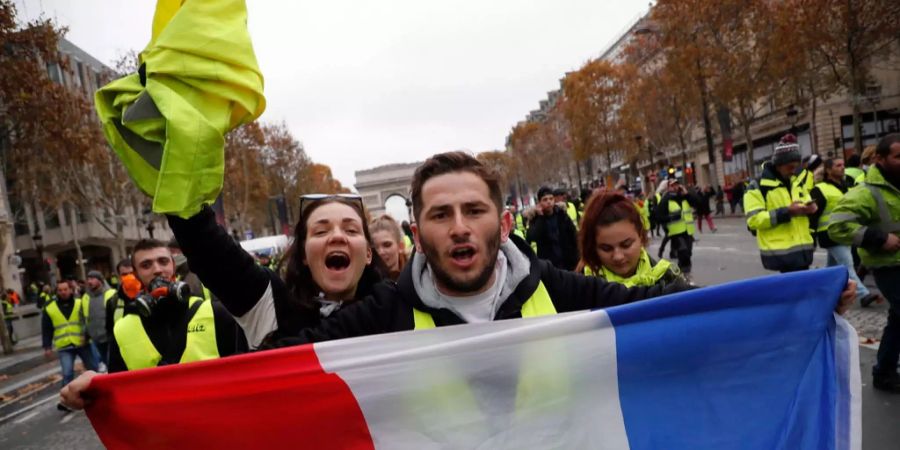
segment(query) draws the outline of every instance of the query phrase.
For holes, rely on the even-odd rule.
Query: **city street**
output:
[[[51,361],[41,363],[25,371],[9,377],[0,376],[0,390],[5,391],[0,404],[0,449],[65,449],[69,450],[102,448],[83,412],[65,414],[56,410],[56,403],[59,375],[57,362]],[[746,231],[742,219],[730,218],[717,221],[718,232],[698,234],[700,241],[694,246],[694,281],[702,285],[713,284],[771,274],[761,268],[754,238]],[[864,344],[860,348],[863,402],[863,449],[895,449],[900,439],[900,427],[895,426],[900,415],[900,397],[873,390],[869,384],[876,345]],[[887,305],[873,305],[866,309],[855,307],[847,317],[860,333],[861,343],[867,339],[877,339],[884,324]],[[815,266],[824,266],[824,252],[817,251]],[[651,249],[655,255],[659,239],[655,239]]]

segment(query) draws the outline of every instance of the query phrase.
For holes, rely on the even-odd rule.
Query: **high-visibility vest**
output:
[[[572,202],[567,202],[567,207],[566,211],[568,216],[578,230],[579,227],[579,223],[578,210]]]
[[[528,300],[522,305],[521,312],[523,318],[544,316],[557,314],[557,312],[547,291],[542,281],[541,281],[534,292]],[[435,328],[435,323],[432,314],[413,308],[415,330]]]
[[[673,200],[669,200],[668,207],[669,221],[667,225],[668,236],[672,236],[685,233],[692,236],[694,233],[693,217],[692,210],[687,200],[682,200],[681,204]]]
[[[83,316],[86,321],[89,317],[90,311],[89,302],[90,304],[90,295],[86,293],[81,297],[81,301]],[[104,292],[104,306],[114,297],[116,297],[117,293],[116,289],[109,289]],[[118,314],[118,307],[117,312]],[[121,316],[118,317],[121,318]]]
[[[639,212],[641,217],[642,224],[645,230],[650,230],[650,220],[649,203],[648,199],[643,201],[635,201],[635,205]]]
[[[203,299],[210,301],[212,300],[212,297],[211,292],[204,284],[202,287],[203,295]]]
[[[646,249],[642,249],[639,262],[634,274],[627,278],[619,276],[605,267],[601,266],[600,274],[596,274],[588,267],[584,267],[584,274],[590,276],[597,276],[603,278],[608,281],[622,284],[628,287],[639,286],[653,286],[666,275],[667,272],[672,271],[678,273],[678,268],[665,259],[661,260],[654,266]]]
[[[516,385],[515,422],[521,426],[529,420],[528,412],[534,407],[549,408],[560,407],[553,401],[571,396],[568,373],[565,367],[547,366],[544,354],[560,354],[565,350],[559,347],[559,342],[549,341],[537,344],[520,355],[522,363]],[[479,406],[477,393],[467,380],[459,377],[453,364],[438,368],[427,374],[439,388],[417,394],[418,397],[425,396],[436,411],[440,411],[446,414],[449,421],[460,414],[470,414],[481,415],[477,423],[486,423],[485,413]],[[521,313],[523,318],[555,315],[557,312],[543,283],[541,281],[532,295],[522,306]],[[415,330],[435,328],[435,323],[431,314],[413,308]],[[492,431],[486,427],[480,430],[470,430],[472,435],[461,437],[460,444],[465,447],[470,442],[482,442]]]
[[[831,216],[831,225],[828,231],[831,238],[838,242],[857,245],[862,264],[870,268],[893,267],[900,266],[900,252],[887,252],[881,249],[866,249],[860,245],[868,229],[875,229],[900,236],[900,190],[888,181],[876,166],[871,166],[866,173],[865,181],[852,189],[840,199]]]
[[[45,311],[52,323],[54,329],[53,334],[53,339],[54,347],[58,350],[71,346],[80,347],[85,345],[85,332],[84,325],[81,315],[81,298],[74,298],[74,305],[69,317],[65,317],[62,313],[56,301],[51,302],[45,306]]]
[[[782,208],[786,208],[795,202],[807,203],[810,199],[809,193],[803,184],[793,177],[788,185],[775,178],[765,176],[759,179],[758,188],[749,190],[744,194],[743,202],[748,228],[755,230],[761,258],[764,268],[771,270],[778,270],[806,268],[811,264],[815,247],[807,215],[792,216],[788,222],[777,223],[777,211]]]
[[[13,304],[9,301],[5,299],[1,301],[3,305],[3,309],[4,317],[6,318],[10,318],[10,317],[13,313]]]
[[[815,185],[819,189],[826,201],[825,207],[819,219],[816,231],[819,232],[825,232],[830,224],[831,222],[831,214],[838,203],[844,194],[841,190],[832,184],[827,182],[820,182]]]
[[[515,223],[516,229],[518,229],[523,235],[527,232],[522,215],[517,213],[515,216]]]
[[[850,177],[854,182],[858,184],[864,181],[865,177],[865,172],[861,168],[857,167],[846,167],[845,170],[845,175]]]
[[[412,240],[405,234],[403,234],[403,241],[405,249],[408,250],[414,247],[414,244]]]
[[[187,335],[185,348],[178,363],[183,363],[218,358],[219,354],[215,332],[215,324],[212,303],[198,297],[192,297],[189,304],[188,313],[190,317],[185,331]],[[114,335],[122,357],[128,370],[134,370],[152,367],[156,367],[162,361],[162,356],[155,347],[147,334],[139,315],[135,314],[129,314],[116,323],[114,329]]]

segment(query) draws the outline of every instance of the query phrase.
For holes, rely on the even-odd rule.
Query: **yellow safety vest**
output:
[[[590,276],[598,276],[608,281],[622,284],[627,287],[640,286],[653,286],[671,270],[678,274],[678,268],[674,266],[668,261],[664,259],[660,260],[656,265],[653,265],[648,253],[642,248],[639,262],[634,274],[630,277],[624,278],[617,275],[605,267],[601,267],[601,274],[597,275],[588,267],[584,267],[584,274]]]
[[[73,309],[68,318],[63,315],[56,301],[51,302],[45,306],[45,310],[51,321],[54,328],[53,337],[54,346],[57,350],[65,348],[69,346],[82,347],[85,343],[85,333],[83,321],[80,315],[81,303],[81,298],[75,298]]]
[[[522,305],[521,312],[523,318],[536,317],[548,315],[555,315],[557,312],[547,291],[542,281],[538,285],[535,291],[527,301]],[[433,316],[429,313],[413,308],[414,324],[414,330],[430,329],[436,327]]]
[[[86,292],[81,298],[81,304],[83,312],[83,316],[86,321],[89,317],[90,309],[89,305],[90,301],[90,295]],[[109,289],[104,292],[104,306],[114,297],[116,296],[117,292],[115,289]],[[118,314],[120,309],[117,307],[116,313]],[[119,314],[119,319],[122,316]],[[114,318],[117,322],[118,319]]]
[[[185,348],[179,362],[184,363],[219,358],[219,354],[216,340],[214,315],[211,302],[198,297],[191,297],[189,307],[189,314],[192,314],[185,331],[187,335]],[[160,363],[162,356],[155,347],[146,332],[138,314],[129,314],[120,320],[114,327],[114,334],[123,360],[129,370],[134,370],[155,367]]]
[[[694,228],[692,210],[687,200],[682,200],[681,205],[677,202],[673,200],[669,200],[668,207],[669,221],[667,225],[668,236],[672,236],[685,233],[692,236],[694,233]]]
[[[567,202],[567,209],[566,211],[568,216],[575,226],[577,231],[579,227],[579,220],[577,208],[575,206],[572,202]]]
[[[826,201],[826,205],[820,217],[816,231],[819,232],[825,232],[830,224],[831,222],[831,214],[838,203],[844,194],[841,190],[832,184],[827,182],[820,182],[815,185],[819,189]]]

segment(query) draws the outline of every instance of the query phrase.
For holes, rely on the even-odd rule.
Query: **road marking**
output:
[[[68,413],[60,420],[59,424],[64,424],[70,421],[79,412],[74,411],[69,413]]]
[[[18,419],[13,422],[15,424],[19,424],[24,422],[36,416],[41,412],[39,411],[34,411]]]
[[[0,424],[4,423],[10,419],[18,415],[26,412],[48,403],[52,401],[58,401],[59,397],[58,393],[45,398],[19,410],[6,415],[0,419]]]

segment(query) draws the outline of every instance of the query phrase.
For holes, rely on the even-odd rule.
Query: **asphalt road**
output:
[[[57,362],[47,362],[5,381],[0,378],[0,392],[11,385],[22,384],[20,388],[0,400],[0,449],[15,449],[75,450],[103,448],[93,431],[87,418],[82,412],[66,414],[56,410],[58,383]],[[718,233],[697,234],[700,240],[694,246],[693,280],[701,286],[772,274],[761,267],[755,241],[739,219],[717,220]],[[900,444],[900,395],[893,395],[874,390],[870,386],[870,375],[877,342],[861,345],[860,357],[863,386],[863,448],[875,450],[896,450]],[[861,334],[861,342],[878,339],[886,317],[887,305],[874,305],[866,309],[855,307],[846,316]],[[816,254],[814,266],[825,266],[824,251]],[[655,255],[659,240],[655,238],[650,250]],[[866,285],[873,285],[870,277]]]

